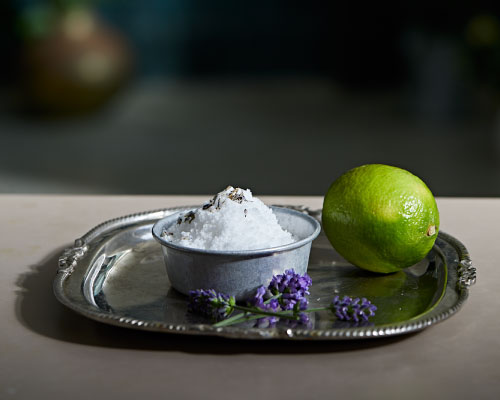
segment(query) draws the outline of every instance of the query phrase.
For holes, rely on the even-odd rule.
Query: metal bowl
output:
[[[300,212],[286,208],[276,207],[271,207],[281,227],[291,233],[296,240],[290,244],[264,249],[236,251],[217,251],[192,248],[171,243],[162,237],[162,233],[175,223],[181,213],[174,214],[160,220],[153,226],[152,233],[155,239],[161,244],[168,277],[172,286],[181,293],[188,294],[190,290],[203,289],[214,289],[220,292],[235,296],[238,301],[250,297],[256,288],[262,285],[267,286],[274,275],[282,273],[288,269],[294,269],[296,273],[304,274],[307,270],[312,241],[319,235],[321,228],[319,222],[310,216]]]

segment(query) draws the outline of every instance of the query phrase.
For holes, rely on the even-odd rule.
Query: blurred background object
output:
[[[347,169],[366,163],[387,163],[405,168],[420,176],[436,195],[500,196],[500,6],[476,4],[448,6],[411,1],[385,10],[379,4],[353,5],[340,2],[262,1],[238,2],[191,0],[6,0],[0,6],[1,27],[0,100],[0,192],[43,193],[128,193],[175,194],[214,193],[229,185],[252,188],[256,194],[324,195],[330,183]]]
[[[101,106],[121,87],[130,73],[131,65],[131,58],[124,39],[117,33],[103,24],[95,14],[88,1],[66,0],[52,0],[26,7],[20,15],[20,25],[23,42],[21,72],[21,83],[25,91],[25,99],[34,111],[51,114],[84,112]]]

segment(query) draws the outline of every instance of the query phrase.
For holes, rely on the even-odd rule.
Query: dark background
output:
[[[411,1],[385,8],[378,3],[303,1],[217,1],[173,0],[33,1],[10,0],[0,4],[1,45],[0,82],[0,193],[128,193],[177,194],[214,193],[229,185],[251,188],[255,194],[322,195],[341,172],[364,163],[383,163],[404,167],[422,178],[437,196],[500,196],[500,117],[499,110],[500,36],[499,8],[478,3],[449,5]],[[114,29],[127,54],[123,63],[124,78],[106,95],[94,88],[63,85],[58,100],[47,103],[64,77],[64,71],[55,73],[41,93],[30,86],[41,70],[52,72],[69,62],[61,40],[52,40],[43,62],[33,62],[26,54],[57,36],[56,27],[73,10],[91,11],[100,30]],[[72,58],[86,53],[71,44]]]

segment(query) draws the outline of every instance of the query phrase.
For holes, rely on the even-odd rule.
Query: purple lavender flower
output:
[[[234,297],[221,293],[219,293],[212,289],[206,290],[201,289],[197,290],[189,291],[189,298],[188,311],[201,314],[211,318],[213,321],[218,321],[228,317],[233,312],[236,302]]]
[[[259,286],[261,287],[257,288],[254,297],[247,301],[249,306],[253,306],[261,308],[263,308],[267,305],[264,304],[264,297],[266,294],[266,288],[263,286]]]
[[[302,298],[295,303],[293,307],[294,314],[298,315],[297,314],[301,311],[305,311],[307,309],[308,305],[308,301],[305,297],[303,298]]]
[[[365,298],[360,299],[356,298],[354,299],[345,295],[341,300],[339,296],[335,296],[332,301],[331,308],[332,312],[336,315],[339,320],[360,322],[360,320],[367,321],[369,317],[374,316],[377,309],[378,308]]]
[[[275,312],[278,310],[279,304],[277,299],[271,299],[270,301],[266,302],[264,298],[267,292],[266,287],[262,286],[257,289],[255,294],[253,298],[248,301],[248,305],[252,307],[257,307],[261,309],[266,311]],[[279,318],[275,316],[269,316],[258,319],[255,324],[259,327],[267,326],[271,326],[275,325]]]
[[[273,276],[268,288],[273,295],[281,294],[278,300],[280,305],[283,310],[293,310],[299,303],[299,308],[303,310],[307,308],[308,302],[305,296],[310,294],[308,290],[312,282],[311,278],[306,274],[302,275],[296,274],[292,268],[291,270],[286,270],[284,274],[280,274]]]
[[[285,322],[287,327],[292,328],[297,328],[299,327],[304,328],[302,327],[311,328],[312,326],[311,321],[309,315],[307,314],[309,313],[301,312],[297,314],[297,315],[299,319],[297,320],[286,320]]]

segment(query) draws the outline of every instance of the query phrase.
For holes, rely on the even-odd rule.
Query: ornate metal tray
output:
[[[440,231],[434,248],[422,262],[403,271],[388,275],[376,275],[352,266],[337,254],[322,233],[313,243],[308,270],[312,280],[310,307],[326,306],[336,294],[367,298],[379,307],[376,316],[366,325],[336,321],[329,312],[313,313],[310,326],[293,326],[285,322],[279,323],[274,328],[255,328],[252,322],[217,329],[201,317],[187,313],[187,299],[170,287],[159,244],[152,238],[151,229],[154,222],[174,212],[193,207],[180,207],[141,213],[122,217],[105,222],[91,230],[61,255],[57,274],[54,281],[54,291],[58,300],[78,313],[104,323],[144,330],[196,335],[212,335],[243,339],[268,339],[325,340],[385,337],[418,331],[444,320],[456,313],[467,298],[469,286],[475,282],[475,272],[466,249],[457,239]],[[319,218],[320,211],[312,211],[302,207],[292,207]]]

